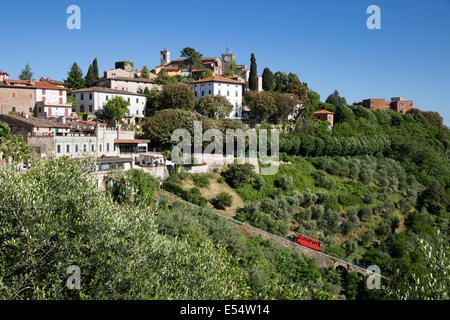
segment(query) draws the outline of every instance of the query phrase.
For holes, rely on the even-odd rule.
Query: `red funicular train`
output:
[[[302,235],[297,236],[299,237],[295,236],[293,237],[294,241],[295,242],[307,247],[311,248],[318,251],[322,251],[322,248],[319,241],[317,240],[312,239]]]

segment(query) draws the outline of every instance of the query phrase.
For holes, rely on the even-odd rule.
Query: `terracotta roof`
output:
[[[218,82],[233,83],[242,85],[245,84],[239,81],[223,77],[224,76],[211,76],[213,77],[208,77],[200,80],[194,81],[194,83],[198,83],[213,82]]]
[[[116,139],[115,138],[114,143],[134,144],[145,143],[149,143],[150,141],[151,140],[135,139]]]
[[[107,88],[101,87],[92,87],[90,88],[86,88],[73,91],[71,92],[74,93],[93,92],[100,92],[116,94],[131,95],[143,96],[145,97],[147,95],[143,94],[126,91],[114,89]]]
[[[55,120],[51,120],[47,119],[32,117],[26,118],[22,116],[18,115],[0,115],[0,119],[8,123],[8,120],[18,121],[26,125],[33,126],[31,127],[53,128],[68,128],[71,127],[67,124],[62,123]]]
[[[47,82],[41,81],[26,80],[12,79],[5,79],[4,81],[0,82],[0,86],[5,87],[30,88],[28,89],[42,89],[61,90],[66,90],[68,89]],[[22,84],[17,86],[15,84]]]
[[[330,111],[323,109],[315,112],[313,113],[315,114],[333,114],[334,116],[334,113]]]

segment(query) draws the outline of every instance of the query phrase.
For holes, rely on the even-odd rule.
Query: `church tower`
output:
[[[160,51],[160,65],[164,65],[169,63],[171,62],[170,57],[170,51],[169,51],[165,49]]]

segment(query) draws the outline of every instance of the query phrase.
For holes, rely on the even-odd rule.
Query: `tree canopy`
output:
[[[196,103],[195,109],[200,113],[208,117],[217,119],[222,118],[229,116],[233,108],[230,102],[223,96],[219,96],[205,95],[198,101]]]
[[[104,108],[104,113],[106,118],[112,120],[118,121],[125,117],[127,113],[130,103],[123,98],[119,96],[116,96],[107,102]]]
[[[20,76],[19,74],[19,79],[24,80],[32,80],[33,78],[33,72],[31,72],[31,68],[29,64],[27,62],[26,65],[24,69],[22,69]]]
[[[75,61],[72,66],[68,74],[68,78],[65,81],[65,83],[66,87],[73,90],[77,90],[85,87],[85,81],[83,77],[83,73],[81,69]]]
[[[194,94],[192,90],[188,85],[181,83],[172,83],[164,85],[160,94],[159,103],[159,107],[162,109],[176,109],[193,110],[195,105],[194,100]]]

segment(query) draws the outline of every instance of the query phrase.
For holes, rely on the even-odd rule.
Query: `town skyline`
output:
[[[340,5],[327,1],[319,5],[306,1],[298,2],[286,1],[281,4],[268,2],[258,3],[250,1],[240,5],[232,1],[219,13],[209,28],[204,28],[205,20],[183,22],[183,16],[199,12],[207,15],[207,11],[177,3],[177,12],[171,11],[172,19],[168,20],[157,14],[151,14],[147,20],[145,12],[153,13],[164,9],[161,4],[140,2],[131,10],[136,19],[121,23],[119,5],[113,2],[92,4],[86,1],[75,2],[81,9],[81,30],[67,30],[66,25],[66,8],[73,3],[69,1],[47,2],[37,4],[31,3],[26,11],[17,4],[5,3],[0,4],[0,11],[9,13],[5,18],[5,25],[10,25],[21,16],[21,23],[0,36],[1,41],[12,50],[2,53],[0,67],[9,73],[11,78],[17,78],[26,63],[30,64],[35,78],[48,77],[59,80],[65,79],[72,63],[76,60],[85,74],[93,58],[98,57],[100,73],[112,68],[117,60],[131,60],[138,69],[146,65],[150,70],[159,64],[159,51],[165,48],[172,52],[172,58],[178,58],[181,49],[188,46],[196,49],[206,57],[219,56],[228,48],[236,55],[236,63],[250,66],[250,53],[255,53],[259,76],[266,66],[274,72],[279,71],[296,73],[313,90],[319,93],[323,102],[336,88],[349,104],[368,98],[386,98],[401,96],[415,101],[415,106],[423,110],[437,111],[443,116],[445,125],[450,124],[450,111],[446,105],[450,98],[448,90],[450,83],[448,56],[450,52],[450,45],[446,39],[450,25],[443,17],[450,12],[450,1],[437,1],[434,7],[428,7],[426,3],[399,1],[394,4],[384,1],[374,1],[381,9],[381,30],[368,30],[366,25],[368,1],[357,2],[353,1]],[[420,17],[428,22],[417,27],[413,22]],[[35,30],[48,36],[36,38],[29,30]],[[46,8],[38,18],[33,15],[33,10]],[[32,44],[33,50],[24,50],[24,43]],[[223,24],[225,20],[240,22],[238,26],[234,24]],[[218,6],[212,3],[209,10],[214,10]],[[402,17],[404,23],[399,23],[397,17]],[[202,30],[196,34],[192,34],[192,30]],[[277,21],[268,25],[264,21]],[[247,13],[255,11],[255,17]],[[22,41],[18,43],[15,39],[20,37]],[[108,22],[114,21],[107,29]]]

